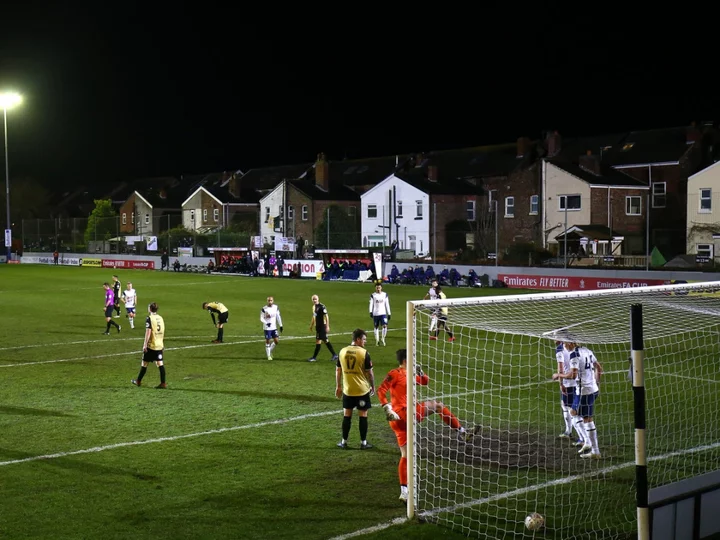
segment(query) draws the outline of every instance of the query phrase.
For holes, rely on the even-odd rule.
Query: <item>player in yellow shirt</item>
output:
[[[371,407],[371,397],[375,392],[375,385],[373,367],[369,353],[365,350],[366,338],[366,332],[361,329],[357,329],[353,332],[351,345],[341,350],[336,363],[336,398],[342,398],[343,406],[342,441],[336,445],[344,450],[348,448],[347,442],[351,428],[353,409],[357,408],[359,415],[359,427],[362,451],[373,447],[367,440],[368,424],[368,411]]]
[[[148,364],[154,362],[158,367],[160,375],[160,384],[155,388],[162,389],[167,389],[166,378],[166,373],[163,360],[164,342],[165,325],[163,317],[157,313],[158,307],[156,303],[151,303],[148,307],[149,314],[146,320],[146,330],[143,348],[143,357],[141,363],[141,368],[137,378],[130,381],[140,388],[142,380],[146,373]]]
[[[218,330],[217,338],[211,342],[213,343],[222,343],[223,341],[224,324],[228,321],[229,312],[225,305],[219,302],[205,302],[201,305],[204,310],[207,309],[210,313],[214,325]],[[215,314],[219,315],[216,322]]]

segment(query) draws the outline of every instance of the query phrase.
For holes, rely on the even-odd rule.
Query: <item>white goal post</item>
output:
[[[407,409],[430,402],[433,413],[420,420],[408,413],[407,438],[408,493],[407,516],[437,523],[479,538],[520,538],[534,534],[524,527],[525,516],[538,511],[545,519],[543,538],[610,538],[647,537],[647,489],[715,470],[720,459],[720,426],[716,411],[720,409],[720,281],[687,284],[539,294],[518,294],[407,302]],[[582,399],[577,418],[561,401],[561,382],[551,380],[558,367],[556,356],[570,350],[576,343],[578,358],[587,359],[590,350],[598,364],[584,360],[595,374],[601,374],[598,393]],[[462,434],[448,426],[446,411],[459,420],[466,432]],[[427,385],[416,384],[414,375],[417,365],[430,377]],[[447,324],[436,326],[439,309],[447,307]],[[573,446],[582,435],[590,447]]]

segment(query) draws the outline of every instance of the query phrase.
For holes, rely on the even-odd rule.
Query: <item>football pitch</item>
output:
[[[102,282],[111,282],[112,269],[4,265],[0,269],[0,371],[4,388],[0,400],[0,500],[0,538],[341,538],[405,516],[404,506],[398,501],[398,447],[377,400],[369,414],[369,439],[376,448],[360,452],[355,415],[347,452],[335,447],[341,436],[341,404],[334,396],[334,366],[324,345],[316,363],[306,362],[314,350],[314,335],[310,333],[311,294],[318,294],[329,310],[331,341],[337,350],[349,343],[352,330],[360,326],[368,332],[368,349],[375,365],[376,385],[395,364],[394,351],[405,346],[405,301],[424,297],[428,287],[386,286],[393,312],[386,347],[376,347],[368,314],[370,284],[341,283],[143,271],[118,271],[123,287],[131,280],[139,298],[135,329],[130,329],[122,308],[122,332],[105,335]],[[156,390],[158,369],[151,364],[140,389],[129,382],[139,371],[147,303],[157,302],[166,324],[165,349],[168,390]],[[268,295],[273,295],[283,317],[284,332],[270,362],[266,357],[259,315]],[[362,536],[366,538],[463,538],[435,525],[399,524]],[[208,312],[200,309],[204,301],[221,301],[231,310],[222,345],[210,343],[217,335]],[[508,294],[509,290],[449,289],[447,295]]]
[[[0,538],[160,538],[457,539],[479,535],[489,538],[533,537],[521,524],[527,512],[540,511],[549,521],[542,538],[633,538],[635,513],[632,390],[627,378],[627,346],[606,344],[595,349],[605,369],[597,418],[602,461],[580,460],[574,448],[556,438],[562,426],[557,385],[549,380],[555,366],[552,341],[519,334],[492,334],[478,328],[457,328],[456,341],[418,342],[418,356],[431,378],[430,386],[417,392],[424,398],[442,399],[475,434],[473,441],[460,441],[434,416],[419,425],[422,509],[433,508],[422,522],[405,523],[405,507],[398,499],[397,443],[375,396],[369,418],[370,451],[359,451],[358,418],[354,415],[348,451],[335,447],[341,436],[341,402],[334,397],[335,368],[324,345],[315,364],[307,361],[316,346],[310,326],[313,293],[329,308],[331,341],[337,351],[349,344],[354,328],[365,328],[377,386],[396,364],[394,351],[405,346],[406,301],[422,299],[428,287],[385,285],[393,309],[386,347],[376,347],[368,311],[371,284],[223,276],[138,270],[117,272],[124,288],[131,280],[138,295],[138,316],[133,330],[121,310],[122,331],[105,334],[103,281],[111,282],[112,269],[0,265],[0,372],[4,386],[0,402]],[[718,333],[699,323],[684,335],[648,344],[647,380],[650,477],[652,486],[713,470],[720,456],[720,427],[694,407],[713,413],[720,404],[720,376],[705,351],[717,351]],[[146,306],[155,301],[166,323],[165,350],[168,390],[153,388],[160,382],[157,368],[151,364],[140,388],[129,383],[139,372]],[[259,312],[270,295],[281,309],[284,331],[270,361],[266,357]],[[217,332],[202,302],[222,301],[231,311],[222,344],[212,344]],[[519,313],[509,319],[520,328],[546,325],[547,311]],[[534,291],[446,288],[448,297],[515,294]],[[595,315],[615,310],[612,298],[591,307]],[[703,380],[687,402],[687,384]],[[649,324],[662,325],[667,318],[654,320],[648,307]],[[450,520],[460,525],[460,533],[446,527]],[[486,309],[480,321],[494,314]]]

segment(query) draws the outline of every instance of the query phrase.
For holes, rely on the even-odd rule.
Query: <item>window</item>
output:
[[[127,214],[124,212],[122,215],[122,224],[125,225],[126,225],[127,221]]]
[[[641,215],[641,196],[626,196],[626,215],[631,216],[637,216]]]
[[[207,222],[207,209],[203,209],[203,222]]]
[[[505,217],[514,217],[514,198],[513,196],[509,196],[505,198]]]
[[[213,210],[213,218],[214,222],[218,222],[219,220],[219,208],[218,210],[217,208]]]
[[[538,214],[539,200],[539,196],[537,195],[532,195],[530,199],[530,210],[529,214],[534,215]]]
[[[466,217],[468,221],[475,221],[476,217],[476,201],[472,200],[468,200],[466,203]]]
[[[288,206],[288,220],[290,221],[294,219],[294,207],[292,206]]]
[[[712,260],[713,256],[713,244],[696,244],[696,255],[699,257],[706,257]]]
[[[270,216],[270,207],[265,207],[265,223],[268,223]]]
[[[709,187],[700,189],[699,212],[702,213],[710,213],[712,210],[711,195],[712,191]]]
[[[308,209],[307,205],[303,205],[301,209],[301,215],[302,221],[307,221],[308,219]]]
[[[633,147],[635,143],[634,142],[630,142],[623,145],[622,150],[623,152],[628,151],[633,148]]]
[[[401,218],[403,217],[403,206],[402,201],[397,201],[397,213],[396,217]]]
[[[376,219],[377,217],[377,205],[373,204],[369,204],[367,208],[367,218],[370,219]]]
[[[149,214],[146,213],[145,216],[145,223],[146,225],[150,223],[150,218]]]
[[[194,224],[195,218],[195,212],[196,211],[192,210],[190,212],[190,219]]]
[[[652,208],[666,208],[666,182],[652,182]]]
[[[422,218],[423,216],[423,207],[422,202],[423,201],[420,200],[416,201],[416,218]]]
[[[581,195],[561,195],[559,198],[559,210],[575,211],[581,209]]]
[[[135,214],[134,211],[131,215],[131,224],[135,225]]]
[[[349,206],[348,209],[348,216],[351,217],[355,217],[356,215],[356,207],[354,206]]]

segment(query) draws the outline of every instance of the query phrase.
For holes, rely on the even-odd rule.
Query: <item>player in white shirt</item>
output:
[[[272,352],[279,341],[278,330],[282,333],[283,327],[279,306],[275,305],[273,296],[267,297],[267,304],[261,309],[260,320],[263,324],[266,343],[266,354],[268,360],[272,360]]]
[[[436,288],[438,285],[437,279],[432,279],[431,286],[424,298],[424,300],[437,300],[438,298]],[[431,316],[431,319],[429,331],[429,335],[432,336],[437,324],[437,310],[434,310]]]
[[[137,304],[137,295],[135,290],[131,282],[127,282],[127,288],[122,293],[122,301],[125,306],[127,314],[126,317],[129,319],[130,327],[134,329],[135,308]]]
[[[559,438],[566,439],[570,439],[573,427],[573,419],[571,411],[576,391],[576,379],[559,379],[561,395],[561,407],[565,424],[565,431],[559,435]],[[571,371],[570,360],[570,353],[563,345],[563,341],[556,341],[556,358],[558,373],[567,373]],[[578,438],[575,446],[583,446],[585,441],[583,433],[576,430]]]
[[[387,332],[387,326],[391,316],[389,297],[386,293],[382,291],[382,286],[378,284],[375,292],[370,295],[369,313],[374,322],[374,333],[376,341],[376,345],[386,345],[385,339]],[[382,325],[382,334],[380,338],[380,328]]]
[[[599,393],[599,382],[602,372],[602,367],[591,350],[583,346],[578,346],[575,342],[565,341],[564,346],[569,353],[570,373],[553,373],[553,380],[564,379],[575,379],[577,386],[571,413],[576,429],[580,427],[586,432],[585,443],[579,451],[581,458],[600,459],[600,453],[598,444],[596,427],[593,418],[595,401]],[[582,418],[582,425],[579,423]]]

